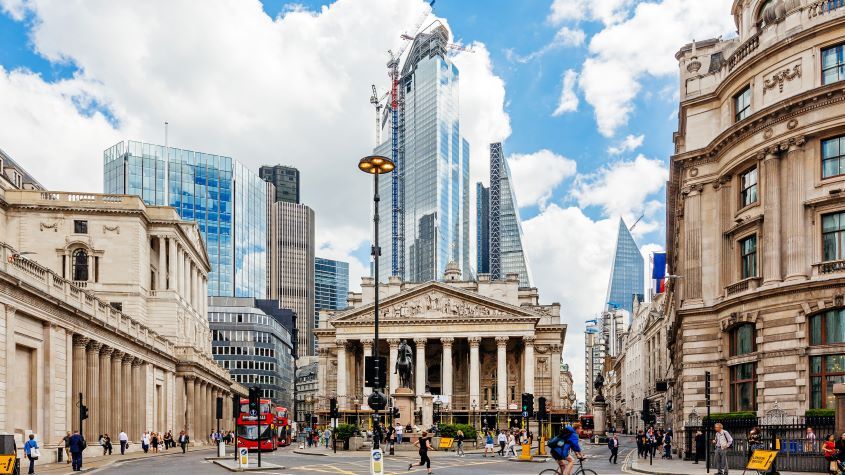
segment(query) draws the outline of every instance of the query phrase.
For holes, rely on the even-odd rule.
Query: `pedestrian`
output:
[[[180,432],[179,438],[178,440],[183,454],[186,453],[186,448],[189,441],[189,437],[185,431],[184,430]]]
[[[637,449],[637,455],[640,459],[643,455],[644,449],[643,436],[643,432],[642,430],[638,430],[638,431],[635,438]]]
[[[145,431],[142,435],[141,440],[142,448],[144,452],[144,453],[148,453],[150,445],[149,433]]]
[[[649,456],[653,459],[657,446],[657,441],[656,434],[652,426],[646,434],[647,448],[647,457]]]
[[[110,437],[108,434],[104,434],[102,438],[101,444],[103,449],[103,456],[112,454],[112,449],[113,449]]]
[[[71,463],[71,455],[69,441],[71,436],[71,432],[67,430],[66,436],[63,437],[62,442],[63,442],[66,459],[66,463],[69,464]]]
[[[615,433],[612,437],[608,438],[608,445],[610,452],[609,462],[613,464],[617,464],[619,445],[618,437]]]
[[[402,424],[397,422],[395,430],[396,430],[396,435],[397,443],[401,445],[403,437],[404,428],[403,428]]]
[[[805,452],[812,452],[817,451],[817,437],[812,427],[806,427],[805,444]]]
[[[165,450],[169,450],[170,447],[174,445],[172,434],[173,433],[169,430],[165,433],[164,438],[164,442]]]
[[[672,429],[668,429],[663,439],[664,456],[663,458],[670,460],[672,459],[671,452],[671,445],[673,437]]]
[[[81,471],[83,462],[82,457],[83,452],[86,447],[86,443],[83,437],[79,433],[79,431],[75,431],[69,440],[69,445],[72,458],[72,467],[73,471]]]
[[[503,430],[499,430],[498,433],[498,437],[497,437],[500,449],[499,449],[498,453],[499,455],[504,457],[505,455],[505,450],[507,442],[507,437]]]
[[[822,447],[822,451],[824,458],[828,461],[829,471],[831,475],[838,475],[838,465],[836,459],[836,451],[834,437],[832,434],[828,435]],[[33,473],[32,471],[29,473]]]
[[[700,430],[695,432],[694,439],[695,451],[694,464],[698,464],[700,460],[704,458],[705,446],[705,442],[703,433]]]
[[[40,454],[38,445],[34,434],[29,434],[29,438],[24,445],[24,451],[25,455],[29,461],[29,467],[28,474],[35,474],[35,461],[39,458]]]
[[[431,448],[431,438],[428,436],[426,431],[423,431],[420,438],[413,444],[419,447],[419,451],[420,461],[417,465],[421,466],[424,464],[426,465],[427,471],[430,475],[432,473],[431,468],[431,464],[430,460],[428,456],[428,452]],[[408,471],[410,471],[414,464],[410,463],[408,467]]]
[[[837,459],[841,466],[845,460],[845,434],[844,432],[836,442],[835,446],[837,450]]]
[[[656,441],[654,445],[653,452],[656,452],[657,448],[662,448],[664,443],[664,434],[662,430],[663,429],[658,429],[658,430],[655,437]],[[665,455],[661,449],[661,459],[665,459]]]
[[[720,422],[715,425],[715,431],[716,431],[713,443],[715,444],[714,461],[714,465],[717,471],[715,475],[728,475],[728,471],[727,450],[733,445],[733,439],[729,433],[723,429],[723,426]]]
[[[510,432],[507,437],[507,450],[512,456],[516,457],[515,447],[516,443],[516,439],[514,433]]]
[[[323,437],[325,444],[325,448],[328,449],[329,447],[329,442],[331,438],[332,434],[332,432],[330,428],[326,428],[323,432]]]
[[[121,451],[121,455],[125,455],[125,451],[128,446],[128,435],[124,432],[126,431],[121,431],[119,434],[119,440]]]
[[[490,452],[491,456],[494,456],[494,439],[492,433],[489,431],[485,431],[485,449],[484,456],[486,459],[488,451]]]
[[[151,436],[151,444],[153,449],[153,453],[158,453],[158,449],[160,440],[159,434],[157,432],[153,432]]]
[[[464,456],[463,444],[465,437],[465,436],[462,430],[458,430],[456,434],[456,443],[457,441],[456,454],[457,456],[462,457]]]
[[[310,426],[309,426],[305,428],[305,431],[307,444],[309,448],[312,446],[313,441],[312,434],[311,435],[312,430]]]

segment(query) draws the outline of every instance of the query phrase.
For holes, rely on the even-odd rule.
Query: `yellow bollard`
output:
[[[545,449],[545,437],[540,436],[542,437],[539,440],[538,455],[547,455]]]

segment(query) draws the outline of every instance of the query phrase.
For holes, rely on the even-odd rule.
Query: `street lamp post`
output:
[[[373,354],[376,365],[374,373],[374,386],[373,391],[368,400],[370,406],[374,408],[374,414],[375,424],[373,438],[373,448],[378,449],[380,445],[381,431],[379,416],[379,409],[386,405],[386,398],[381,392],[384,383],[381,379],[381,372],[379,354],[379,258],[381,251],[379,245],[379,175],[391,173],[395,168],[395,163],[385,156],[372,155],[362,158],[359,162],[358,166],[361,171],[374,175],[374,193],[373,197],[374,209],[373,215],[374,237],[371,253],[374,260],[374,333]]]

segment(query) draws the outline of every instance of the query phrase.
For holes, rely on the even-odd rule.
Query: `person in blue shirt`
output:
[[[572,451],[580,458],[584,458],[581,450],[578,432],[580,428],[581,424],[577,422],[563,427],[557,436],[548,442],[548,446],[551,448],[550,452],[553,458],[557,461],[560,468],[560,472],[564,475],[571,475],[574,468],[574,460],[571,454]]]
[[[24,445],[24,451],[26,456],[29,460],[29,469],[28,474],[35,474],[35,461],[38,457],[38,453],[33,451],[36,449],[39,449],[38,445],[35,439],[35,435],[30,433],[29,438]]]
[[[72,467],[73,471],[81,471],[82,467],[82,452],[84,451],[86,443],[83,437],[79,433],[79,431],[75,431],[69,440],[69,444],[72,460]]]

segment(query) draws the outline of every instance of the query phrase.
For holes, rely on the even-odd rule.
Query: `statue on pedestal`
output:
[[[596,392],[594,399],[594,401],[599,402],[604,402],[605,398],[603,395],[604,377],[600,372],[596,377],[594,383],[594,388]]]
[[[395,369],[395,374],[398,374],[400,378],[400,388],[410,388],[413,372],[412,349],[404,338],[399,345]]]

